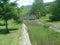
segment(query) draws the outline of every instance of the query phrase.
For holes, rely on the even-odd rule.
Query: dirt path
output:
[[[29,37],[27,30],[27,28],[25,24],[23,22],[22,29],[22,37],[20,37],[21,42],[20,40],[19,45],[31,45],[31,43]]]

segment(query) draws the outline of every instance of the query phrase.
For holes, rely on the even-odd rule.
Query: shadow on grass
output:
[[[46,22],[59,22],[60,20],[54,20],[56,21],[52,20],[46,20]]]
[[[0,34],[8,34],[11,32],[7,33],[6,33],[6,29],[0,29]],[[10,31],[14,31],[18,29],[16,28],[12,29],[7,29]]]
[[[5,26],[5,24],[0,23],[0,26]]]

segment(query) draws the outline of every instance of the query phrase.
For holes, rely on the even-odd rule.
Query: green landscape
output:
[[[38,23],[35,23],[35,21],[28,21],[28,24],[26,20],[25,23],[28,26],[28,33],[29,33],[30,38],[32,45],[60,45],[60,33],[55,31],[55,30],[48,27],[48,25],[45,24],[43,27],[42,25],[38,25]],[[29,25],[28,25],[29,24]]]
[[[4,32],[6,31],[5,27],[4,22],[3,20],[0,20],[0,44],[3,45],[18,45],[19,38],[21,35],[21,28],[22,30],[21,26],[23,25],[15,23],[14,22],[13,20],[9,20],[8,23],[8,29],[10,32],[8,34]]]
[[[9,2],[12,0],[0,0],[0,45],[60,45],[60,0],[55,0],[49,1],[51,0],[47,1],[49,0],[28,0],[30,1],[25,0],[21,0],[21,2],[18,1],[20,0],[16,0],[12,2]],[[33,2],[32,3],[32,4],[29,3]],[[26,3],[24,2],[27,1]],[[46,1],[48,2],[43,2]]]

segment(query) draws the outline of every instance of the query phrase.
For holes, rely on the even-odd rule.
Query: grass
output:
[[[25,24],[30,26],[33,25],[34,26],[39,25],[37,21],[35,20],[24,20],[24,22]]]
[[[36,26],[36,23],[33,21],[27,21],[25,22],[28,28],[28,31],[32,45],[60,45],[60,33],[57,32],[52,29],[50,29],[50,28],[46,26],[47,27],[40,25],[37,24]],[[30,23],[31,23],[31,24],[30,25]],[[29,24],[29,25],[28,26],[28,24]]]
[[[18,41],[21,34],[21,24],[17,24],[13,22],[15,21],[11,20],[9,20],[8,22],[8,26],[10,33],[6,34],[4,34],[5,28],[6,27],[2,24],[5,22],[1,21],[0,22],[1,25],[0,26],[0,45],[18,45]]]
[[[47,21],[48,21],[50,16],[51,16],[51,14],[47,14],[47,15],[40,18],[40,20]]]
[[[32,26],[28,28],[28,30],[32,44],[33,45],[60,45],[60,33],[54,31],[54,30],[48,28],[42,27],[44,26],[40,26],[32,27]]]
[[[53,24],[59,26],[60,26],[60,21],[57,21],[49,22],[49,18],[51,15],[52,14],[47,14],[47,15],[40,18],[40,20],[47,23],[48,24]]]

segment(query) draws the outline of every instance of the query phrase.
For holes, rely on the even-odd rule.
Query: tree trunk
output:
[[[9,20],[6,20],[5,24],[6,22],[5,26],[6,24],[6,33],[9,33],[8,26],[8,22],[7,21]]]
[[[4,19],[4,24],[5,26],[6,22]]]

